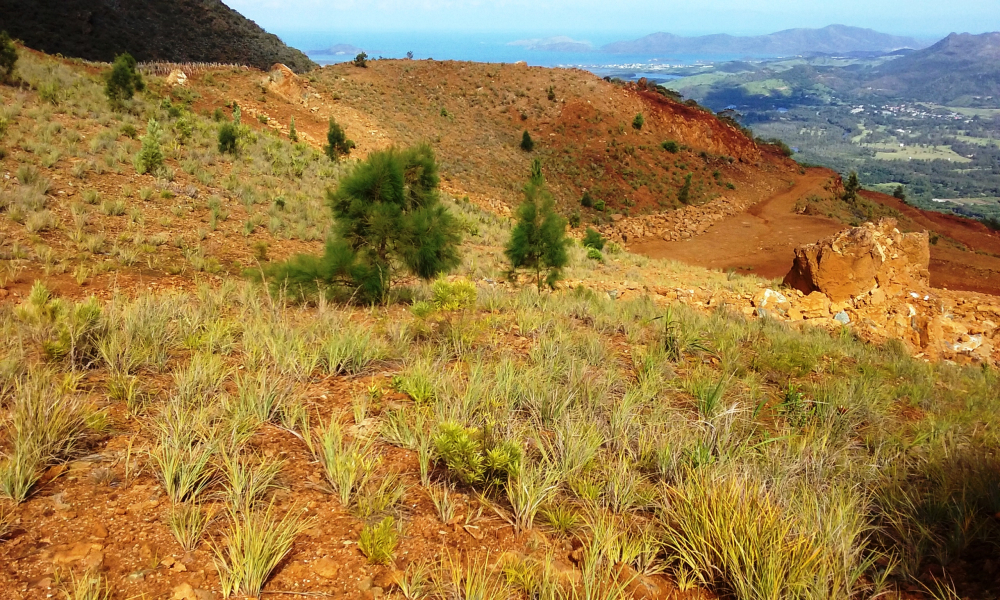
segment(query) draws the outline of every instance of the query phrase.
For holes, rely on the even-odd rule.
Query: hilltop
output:
[[[876,68],[870,77],[860,85],[874,93],[896,98],[903,98],[948,104],[955,102],[968,101],[972,96],[1000,98],[1000,31],[976,35],[965,33],[953,33],[929,47],[888,62]]]
[[[30,47],[52,54],[109,62],[118,54],[129,52],[140,62],[195,62],[239,64],[265,69],[276,63],[283,63],[296,72],[305,72],[316,66],[301,52],[287,46],[276,36],[267,32],[219,0],[43,0],[0,0],[0,28]]]
[[[624,54],[671,55],[683,55],[789,56],[819,53],[839,54],[855,52],[889,52],[905,48],[921,48],[927,45],[913,38],[889,35],[869,29],[840,25],[832,25],[819,29],[796,28],[759,36],[736,36],[720,34],[692,37],[686,37],[665,33],[655,33],[636,40],[611,43],[601,48],[607,52]]]

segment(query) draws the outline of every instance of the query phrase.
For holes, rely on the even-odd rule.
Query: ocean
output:
[[[301,50],[319,64],[330,64],[352,60],[359,51],[365,51],[370,58],[403,58],[411,51],[414,59],[426,59],[502,63],[512,63],[523,61],[532,66],[578,68],[590,71],[602,77],[609,76],[632,80],[644,77],[661,83],[681,76],[671,72],[683,67],[692,67],[741,58],[734,56],[697,56],[687,55],[665,56],[611,54],[601,50],[600,46],[622,38],[602,39],[597,36],[573,36],[593,43],[595,50],[583,52],[571,52],[538,50],[511,43],[536,38],[538,34],[498,33],[396,33],[374,32],[322,31],[308,32],[277,32],[285,43]],[[329,50],[339,45],[338,53]]]

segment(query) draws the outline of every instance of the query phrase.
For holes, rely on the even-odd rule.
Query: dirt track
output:
[[[814,194],[822,196],[828,193],[821,187],[830,179],[830,172],[824,169],[809,169],[805,175],[797,176],[792,187],[750,208],[747,212],[725,219],[712,227],[703,235],[679,242],[668,242],[660,240],[645,241],[628,246],[630,250],[654,258],[671,258],[695,265],[719,269],[732,269],[742,272],[751,272],[766,278],[783,277],[792,264],[795,247],[816,241],[843,229],[845,225],[828,218],[795,214],[794,209],[797,200]]]

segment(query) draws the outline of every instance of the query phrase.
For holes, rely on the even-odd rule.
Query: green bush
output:
[[[681,188],[679,189],[678,194],[678,201],[682,204],[688,205],[691,200],[690,195],[691,191],[692,175],[690,173],[685,176],[685,181]]]
[[[160,144],[162,128],[156,120],[151,118],[148,123],[146,133],[141,139],[142,144],[139,153],[136,158],[135,167],[138,173],[143,174],[148,173],[155,174],[162,170],[164,163],[164,158]]]
[[[357,67],[366,68],[367,66],[368,55],[364,52],[360,52],[362,53],[357,54],[353,61],[353,65]]]
[[[560,277],[562,268],[568,263],[567,245],[568,241],[565,236],[566,221],[555,212],[554,200],[545,188],[540,161],[536,159],[533,164],[531,178],[523,191],[525,198],[517,210],[517,222],[506,247],[505,253],[510,262],[512,275],[520,268],[535,272],[536,284],[540,290],[543,281],[542,274],[546,273],[544,281],[551,288]]]
[[[288,138],[293,142],[298,142],[298,137],[295,122],[294,115],[291,119],[289,127],[289,131]]]
[[[467,428],[453,422],[444,422],[439,427],[439,431],[434,438],[434,447],[438,457],[446,466],[450,475],[462,484],[480,487],[498,487],[505,484],[509,475],[516,473],[520,465],[522,454],[518,445],[510,441],[504,441],[494,444],[488,444],[482,432],[475,428]]]
[[[15,66],[18,59],[18,53],[15,45],[6,31],[0,31],[0,80],[5,81],[10,81],[13,75]]]
[[[534,148],[534,142],[531,137],[529,132],[526,130],[524,130],[520,146],[523,151],[528,152],[532,152]]]
[[[603,255],[601,251],[595,248],[588,248],[586,255],[588,259],[599,261],[603,261]]]
[[[592,228],[588,227],[582,240],[583,247],[591,248],[599,251],[603,250],[605,244],[605,240],[599,232]]]
[[[593,204],[593,208],[598,211],[603,213],[606,209],[606,205],[604,201],[602,200],[596,200]]]
[[[594,201],[592,197],[589,192],[590,191],[585,191],[581,199],[581,205],[586,208],[592,208],[594,205]]]
[[[580,226],[582,217],[579,210],[575,210],[570,214],[569,219],[569,223],[570,227],[574,228],[574,229]]]
[[[238,126],[231,122],[226,122],[220,128],[218,134],[218,149],[220,153],[226,153],[234,155],[238,152],[238,145],[239,137]]]
[[[141,91],[145,89],[145,85],[141,75],[137,70],[137,62],[129,53],[116,56],[111,70],[106,76],[105,94],[114,105],[132,99],[136,91]]]
[[[324,151],[331,160],[336,161],[342,156],[349,154],[350,150],[356,147],[355,143],[347,138],[344,129],[331,117],[329,121],[328,131],[327,135],[328,145],[324,147]]]
[[[675,141],[671,140],[666,141],[662,142],[661,147],[668,152],[675,154],[679,152],[680,148],[679,144]]]
[[[642,113],[638,113],[634,118],[632,123],[632,127],[637,130],[641,130],[643,126],[645,121],[644,117]]]
[[[284,263],[276,264],[266,269],[266,275],[276,291],[286,291],[294,298],[310,297],[326,287],[347,289],[353,299],[366,302],[387,301],[392,279],[400,268],[427,281],[459,265],[460,224],[440,202],[438,190],[439,176],[433,152],[429,146],[421,145],[405,150],[393,148],[372,153],[342,178],[337,190],[326,193],[336,223],[323,256],[299,255]]]
[[[448,282],[444,280],[436,280],[432,287],[432,301],[436,308],[444,311],[461,310],[474,307],[477,299],[477,292],[475,284],[467,280],[460,280],[453,282]]]

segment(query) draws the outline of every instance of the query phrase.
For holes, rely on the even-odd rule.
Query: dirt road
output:
[[[795,247],[814,242],[844,229],[844,225],[829,218],[795,214],[794,208],[798,200],[813,195],[826,195],[823,185],[830,177],[830,171],[823,169],[811,169],[796,179],[789,189],[751,207],[747,212],[730,217],[714,225],[704,234],[684,241],[670,242],[659,240],[643,241],[629,246],[628,250],[654,258],[672,258],[689,264],[718,269],[733,269],[739,272],[752,273],[768,278],[783,277],[791,267]]]

